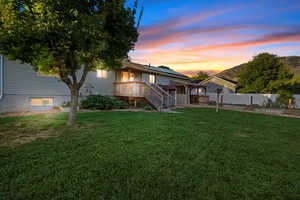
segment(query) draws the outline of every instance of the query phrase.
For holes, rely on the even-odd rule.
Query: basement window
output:
[[[30,101],[32,107],[49,107],[53,106],[53,98],[31,98]]]

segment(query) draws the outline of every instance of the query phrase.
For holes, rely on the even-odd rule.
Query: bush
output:
[[[123,109],[128,107],[128,104],[125,102],[108,96],[94,95],[89,95],[86,99],[81,101],[81,106],[83,109],[100,110],[110,110],[114,108],[119,109]]]
[[[124,101],[117,99],[113,99],[113,108],[116,109],[124,109],[129,107],[128,103],[127,103]]]
[[[71,107],[71,102],[69,100],[68,102],[64,101],[63,103],[62,101],[61,107],[65,108],[66,107]]]
[[[143,109],[151,111],[154,109],[149,105],[143,107],[145,108]]]
[[[136,107],[141,108],[143,108],[147,106],[150,106],[148,102],[144,101],[139,101],[141,102],[137,102]]]

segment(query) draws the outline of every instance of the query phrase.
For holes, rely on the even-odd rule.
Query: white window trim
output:
[[[157,78],[155,74],[149,74],[149,83],[154,84],[156,83],[156,78]],[[151,78],[152,76],[153,78],[154,79]]]

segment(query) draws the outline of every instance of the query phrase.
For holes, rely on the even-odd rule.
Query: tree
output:
[[[208,78],[210,76],[205,72],[200,71],[195,75],[191,77],[191,78],[195,80],[199,80],[202,81]]]
[[[161,65],[162,66],[158,66],[158,68],[164,68],[162,69],[173,70],[171,68],[167,66]]]
[[[263,53],[254,57],[254,59],[246,64],[244,68],[241,70],[239,84],[240,89],[239,92],[246,93],[278,93],[285,89],[282,86],[294,76],[289,70],[287,66],[282,62],[280,60],[278,56],[267,53]]]
[[[17,60],[31,64],[34,70],[39,72],[58,75],[63,82],[67,85],[70,91],[71,99],[71,109],[69,116],[68,124],[71,125],[75,123],[80,89],[85,81],[88,72],[94,71],[98,68],[107,69],[117,68],[121,66],[122,60],[126,58],[129,51],[133,49],[138,37],[137,27],[139,23],[134,22],[137,8],[137,1],[133,8],[125,8],[125,0],[83,0],[79,1],[69,0],[0,0],[0,52],[10,59]]]

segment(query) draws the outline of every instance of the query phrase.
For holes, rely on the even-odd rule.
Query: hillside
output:
[[[223,71],[217,74],[216,75],[216,76],[225,78],[230,80],[237,81],[238,81],[238,77],[241,69],[245,66],[246,63],[239,65],[229,69]],[[281,60],[286,63],[291,71],[296,74],[300,74],[300,56],[289,56],[285,57],[280,57]]]

